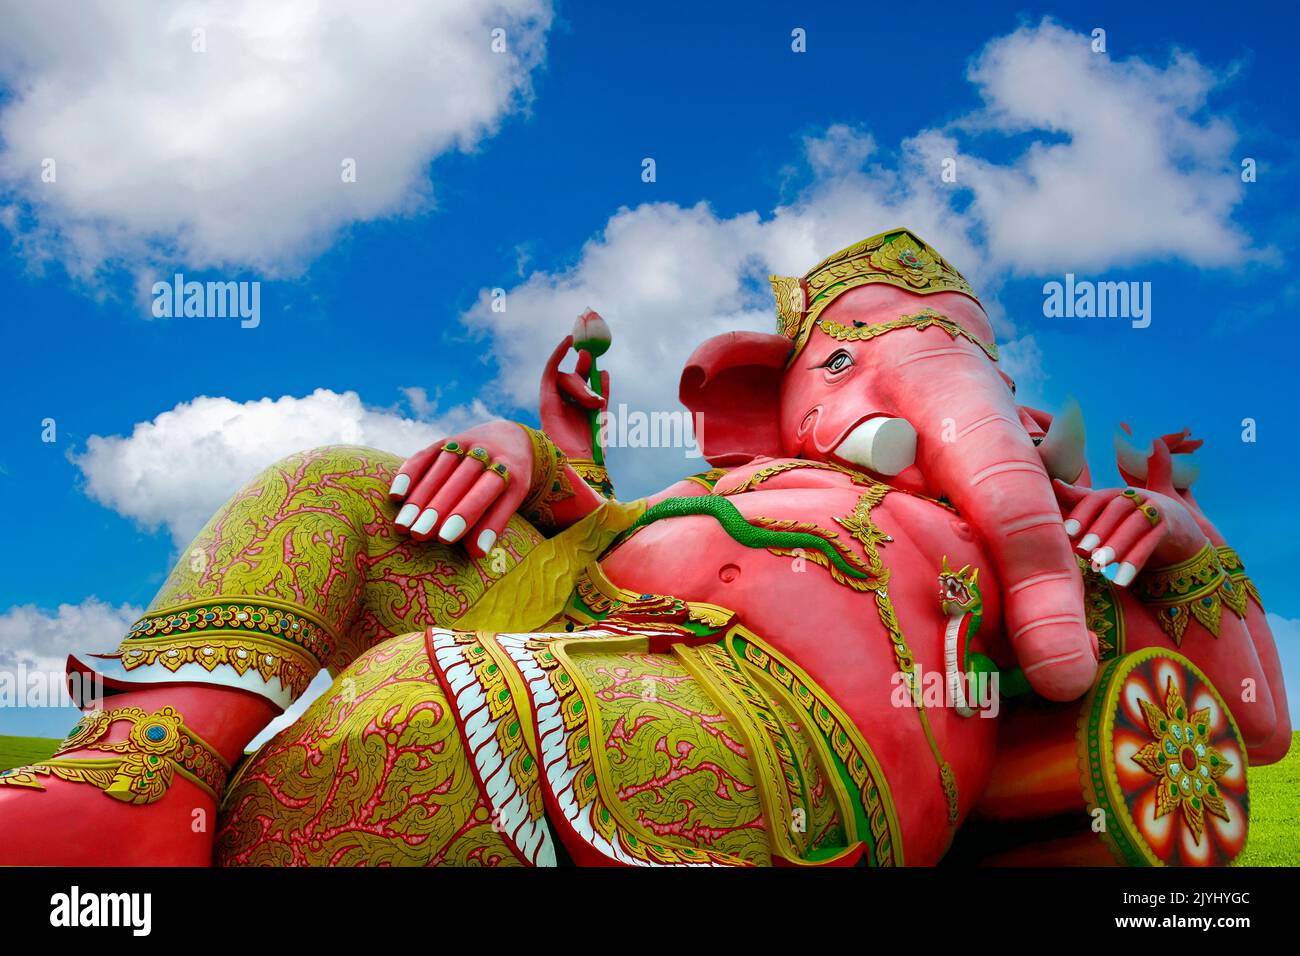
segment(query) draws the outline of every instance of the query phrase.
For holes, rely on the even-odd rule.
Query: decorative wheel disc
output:
[[[1223,866],[1231,862],[1245,846],[1249,817],[1246,747],[1234,720],[1217,691],[1201,671],[1179,653],[1149,647],[1104,664],[1081,713],[1077,741],[1084,791],[1090,809],[1101,808],[1106,829],[1100,834],[1121,863],[1131,865]]]

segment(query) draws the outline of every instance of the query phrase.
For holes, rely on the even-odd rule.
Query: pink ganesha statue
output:
[[[942,860],[962,826],[1033,833],[976,854],[985,862],[1225,865],[1242,851],[1248,831],[1247,765],[1279,761],[1289,746],[1291,725],[1276,647],[1242,561],[1195,503],[1187,433],[1164,437],[1144,452],[1118,440],[1122,488],[1091,487],[1077,407],[1055,417],[1018,405],[981,304],[959,272],[910,230],[895,228],[836,253],[799,278],[775,277],[777,333],[731,332],[702,343],[681,373],[680,399],[704,424],[700,440],[711,469],[630,504],[613,498],[597,424],[610,382],[595,366],[610,337],[595,312],[552,355],[542,382],[541,431],[506,421],[477,426],[401,461],[371,449],[335,446],[288,457],[257,477],[211,518],[116,653],[69,658],[70,674],[94,676],[106,689],[51,759],[0,774],[0,864],[443,865],[930,865]],[[325,667],[337,679],[295,722],[248,756],[244,748]],[[571,348],[579,353],[575,372],[558,371]]]

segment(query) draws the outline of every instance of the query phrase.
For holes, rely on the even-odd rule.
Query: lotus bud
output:
[[[612,334],[605,320],[595,310],[587,309],[575,322],[573,330],[574,349],[588,352],[594,357],[599,357],[609,350],[612,340]]]

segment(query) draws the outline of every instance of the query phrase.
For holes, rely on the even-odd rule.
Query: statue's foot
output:
[[[216,802],[187,780],[174,781],[164,796],[154,804],[137,806],[114,799],[95,786],[32,772],[28,767],[8,771],[10,779],[20,775],[32,777],[41,788],[10,784],[0,787],[0,866],[205,866],[210,864],[216,815]]]
[[[165,866],[205,866],[211,864],[218,801],[231,767],[253,735],[275,715],[267,702],[243,692],[215,686],[177,685],[127,692],[105,698],[102,709],[88,711],[54,756],[44,761],[0,773],[0,865]]]

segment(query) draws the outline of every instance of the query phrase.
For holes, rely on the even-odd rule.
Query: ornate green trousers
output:
[[[336,674],[363,652],[393,635],[451,624],[543,538],[527,522],[514,517],[491,554],[476,562],[462,548],[435,541],[416,542],[392,523],[398,507],[389,501],[388,490],[401,458],[362,447],[333,446],[293,455],[276,463],[241,489],[216,513],[184,552],[142,619],[133,626],[116,653],[86,661],[92,669],[115,682],[151,686],[171,682],[204,683],[243,688],[287,708],[323,666]]]

